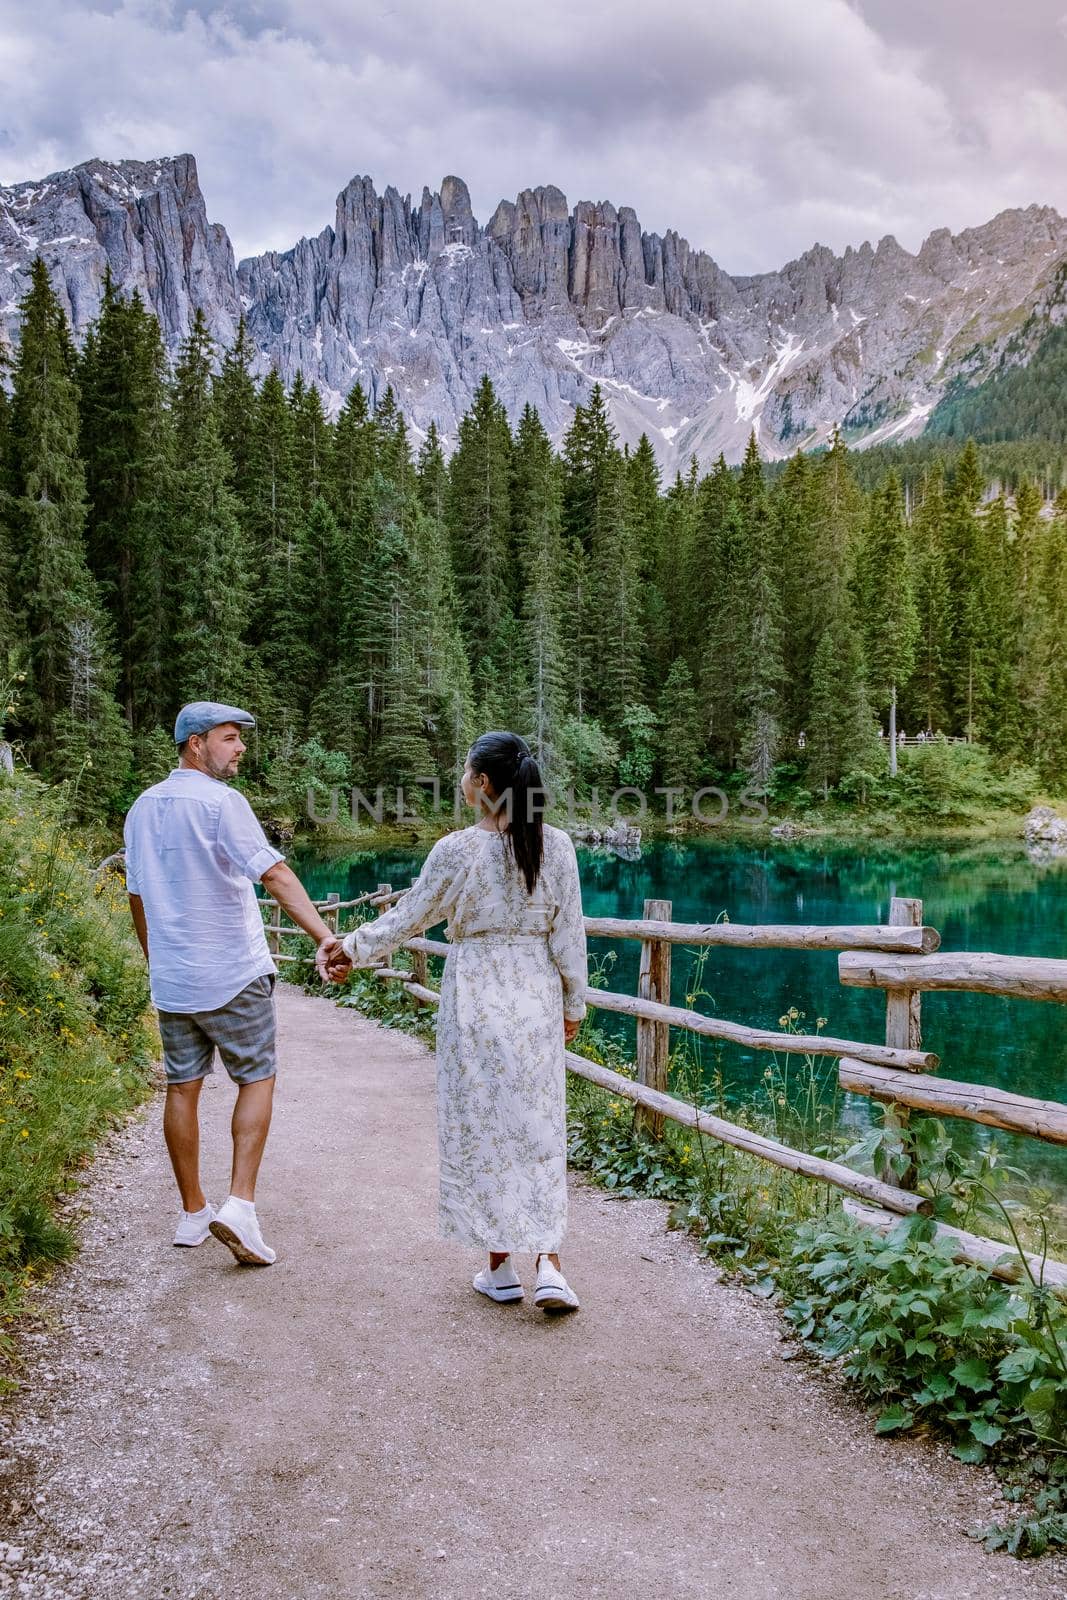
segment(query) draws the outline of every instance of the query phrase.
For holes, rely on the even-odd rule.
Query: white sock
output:
[[[231,1194],[227,1198],[226,1204],[234,1206],[242,1210],[246,1215],[255,1216],[255,1205],[253,1201],[249,1201],[235,1196]]]
[[[185,1216],[192,1220],[198,1220],[208,1214],[212,1209],[210,1203],[205,1203],[204,1207],[195,1212],[184,1212]]]

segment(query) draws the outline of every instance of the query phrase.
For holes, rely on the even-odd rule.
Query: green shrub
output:
[[[100,1136],[148,1093],[154,1033],[147,1019],[147,971],[133,935],[121,881],[109,876],[97,882],[90,865],[96,841],[68,830],[63,821],[64,794],[27,777],[0,783],[0,1328],[9,1327],[37,1268],[70,1252],[71,1238],[52,1216],[52,1204],[91,1153]]]

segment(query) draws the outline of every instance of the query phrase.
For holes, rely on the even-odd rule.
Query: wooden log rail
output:
[[[980,1267],[999,1280],[1014,1284],[1022,1282],[1028,1274],[1014,1246],[975,1235],[947,1224],[936,1224],[935,1238],[951,1242],[953,1259],[957,1262]],[[1067,1265],[1029,1252],[1022,1252],[1035,1283],[1047,1288],[1061,1299],[1067,1300]],[[870,1208],[851,1198],[845,1198],[844,1209],[853,1219],[885,1236],[900,1224],[901,1217],[887,1208]]]
[[[1061,1145],[1067,1145],[1067,1105],[1054,1101],[1021,1096],[992,1087],[937,1078],[923,1078],[862,1060],[845,1057],[840,1061],[839,1080],[842,1088],[883,1102],[921,1110],[933,1115],[958,1117]]]
[[[991,953],[945,952],[916,956],[879,956],[857,951],[844,951],[838,958],[840,983],[849,986],[930,991],[974,991],[1015,998],[1067,1003],[1067,959],[1009,956]]]
[[[935,1053],[838,1039],[828,1035],[784,1033],[760,1029],[705,1015],[694,1010],[606,990],[587,988],[584,997],[590,1007],[622,1014],[737,1044],[748,1048],[794,1054],[848,1057],[912,1071],[934,1071],[941,1062]],[[452,947],[448,943],[416,937],[402,947],[423,956],[445,957]]]

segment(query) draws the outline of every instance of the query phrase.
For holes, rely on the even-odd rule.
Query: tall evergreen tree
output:
[[[739,478],[738,499],[745,542],[748,572],[743,597],[747,622],[747,653],[740,666],[739,696],[742,722],[741,763],[751,783],[760,791],[767,790],[782,740],[784,669],[782,649],[781,595],[773,523],[767,499],[755,434],[751,434]]]
[[[460,422],[457,447],[450,465],[450,490],[448,514],[454,568],[471,662],[478,662],[505,615],[511,613],[517,599],[509,491],[512,442],[506,415],[487,376],[478,387],[471,409]]]
[[[978,707],[985,697],[986,635],[986,599],[983,572],[983,544],[978,513],[984,486],[976,445],[969,440],[958,460],[947,499],[946,571],[951,607],[950,633],[952,644],[948,675],[955,725],[970,741],[976,736]]]
[[[258,463],[256,457],[256,413],[257,385],[251,371],[256,353],[242,314],[234,343],[224,354],[212,387],[212,398],[216,412],[219,437],[231,464],[230,486],[237,498],[242,524],[247,530],[251,528],[256,498],[254,481]]]
[[[908,703],[910,716],[931,733],[943,729],[949,722],[950,689],[946,667],[951,655],[953,610],[949,591],[946,543],[946,511],[943,470],[938,460],[924,474],[920,501],[912,522],[913,565],[918,629],[916,670]]]
[[[97,780],[84,785],[86,796],[111,801],[128,764],[128,736],[114,697],[115,672],[105,614],[87,564],[84,540],[86,508],[85,474],[78,450],[78,402],[74,354],[64,313],[52,289],[44,263],[38,256],[31,267],[31,287],[21,303],[21,340],[14,372],[11,424],[13,504],[19,584],[23,604],[29,668],[25,709],[30,757],[48,778],[80,777],[86,759],[98,765]]]
[[[914,668],[919,622],[915,606],[909,540],[904,520],[902,490],[899,478],[891,471],[873,497],[859,580],[863,615],[867,637],[867,658],[872,689],[879,704],[888,707],[890,775],[897,774],[897,708],[899,692],[907,683]]]
[[[80,450],[85,465],[89,506],[87,540],[90,565],[110,612],[118,638],[121,664],[120,695],[128,723],[135,728],[158,726],[163,714],[165,667],[172,625],[164,600],[168,562],[168,520],[169,420],[166,410],[165,355],[156,318],[146,311],[137,291],[128,300],[119,295],[107,273],[100,315],[87,340],[79,366],[80,406]]]
[[[521,616],[528,691],[521,725],[529,730],[534,750],[547,775],[553,769],[557,735],[565,704],[565,659],[562,632],[562,586],[563,582],[562,503],[560,476],[548,437],[536,412],[527,404],[520,420],[512,461],[511,506],[522,603]]]
[[[251,555],[239,521],[237,501],[229,485],[233,468],[221,442],[211,390],[212,340],[201,311],[197,309],[190,332],[183,344],[175,376],[173,403],[175,446],[171,498],[173,509],[173,579],[172,602],[177,620],[171,681],[172,701],[211,699],[239,703],[249,686],[246,634],[249,625],[248,602],[253,569]]]

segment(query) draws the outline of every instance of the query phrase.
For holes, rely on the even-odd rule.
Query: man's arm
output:
[[[137,937],[147,962],[149,958],[147,925],[141,895],[134,893],[129,893],[128,898],[130,911]]]
[[[297,925],[321,946],[324,941],[339,943],[337,937],[325,922],[315,907],[296,874],[285,862],[279,862],[263,873],[261,880],[266,890]]]

